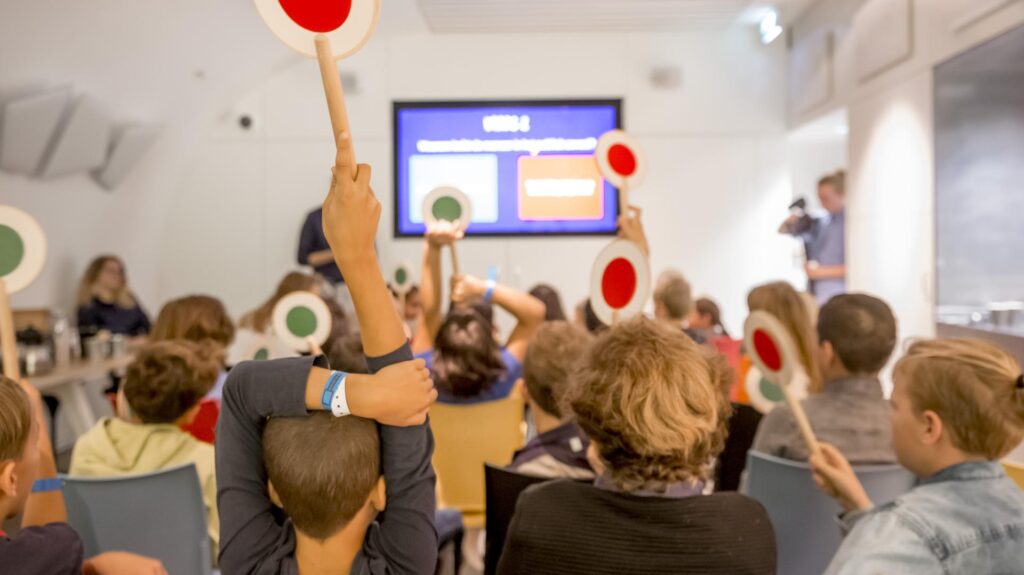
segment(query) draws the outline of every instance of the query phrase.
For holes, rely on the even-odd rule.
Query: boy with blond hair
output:
[[[999,461],[1024,439],[1024,376],[1018,363],[1002,349],[984,342],[969,340],[925,340],[913,344],[895,368],[891,410],[892,444],[899,462],[921,479],[917,487],[892,502],[874,507],[842,452],[823,442],[820,455],[810,458],[817,485],[837,500],[846,512],[841,522],[846,538],[827,569],[829,575],[881,573],[1020,573],[1024,560],[1024,493],[1007,477]]]
[[[597,339],[584,356],[565,399],[580,426],[590,437],[589,458],[598,478],[591,484],[561,478],[532,487],[521,494],[497,572],[504,574],[561,574],[620,575],[624,573],[775,573],[776,561],[774,533],[762,505],[737,493],[704,494],[710,463],[723,445],[722,420],[728,414],[727,400],[714,383],[712,371],[701,348],[679,330],[652,320],[640,318],[615,325]]]

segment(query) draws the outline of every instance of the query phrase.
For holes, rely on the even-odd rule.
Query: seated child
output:
[[[210,355],[214,356],[221,371],[214,385],[208,393],[206,399],[220,400],[223,385],[226,380],[227,351],[234,340],[236,328],[223,303],[215,298],[203,295],[192,295],[173,300],[165,304],[161,310],[150,334],[150,342],[174,340],[182,340],[194,342],[207,348]]]
[[[216,487],[214,446],[197,440],[178,426],[194,418],[200,401],[217,379],[220,367],[218,359],[209,357],[205,349],[186,341],[161,341],[143,346],[127,369],[124,383],[119,393],[119,409],[124,418],[103,418],[94,427],[79,438],[73,451],[69,472],[71,476],[104,477],[146,473],[190,463],[195,464],[208,516],[208,531],[215,551],[219,538],[219,523],[216,502]]]
[[[374,376],[328,371],[324,357],[305,357],[241,363],[232,370],[225,387],[217,443],[218,502],[222,520],[220,564],[225,574],[318,573],[420,574],[434,571],[438,540],[434,525],[435,477],[431,463],[433,441],[425,413],[437,395],[423,362],[413,360],[399,317],[376,260],[374,241],[381,207],[369,187],[369,166],[350,167],[351,141],[344,135],[339,141],[339,161],[331,191],[324,205],[325,234],[339,268],[346,278],[358,316],[368,365]],[[274,511],[278,504],[286,517]]]
[[[896,344],[897,334],[896,320],[889,306],[880,299],[864,294],[836,295],[820,309],[817,326],[819,344],[818,363],[824,383],[822,391],[801,401],[810,424],[819,440],[833,444],[855,464],[892,463],[895,459],[890,440],[889,410],[878,375],[888,360]],[[765,416],[760,425],[752,448],[756,451],[795,460],[807,460],[809,453],[790,409],[784,404],[778,406]]]
[[[834,446],[822,444],[822,454],[811,459],[816,483],[847,511],[840,519],[846,538],[826,571],[829,575],[873,573],[1020,573],[1024,564],[1024,494],[1007,475],[999,461],[1024,439],[1024,377],[1017,362],[1000,348],[978,340],[924,340],[913,344],[895,368],[891,415],[892,441],[899,463],[920,478],[918,486],[893,501],[874,507],[844,456]]]
[[[462,233],[443,222],[428,229],[423,262],[423,281],[420,287],[423,309],[423,319],[419,324],[412,344],[418,358],[425,360],[439,391],[439,401],[445,403],[471,404],[507,398],[521,374],[523,360],[531,339],[544,322],[545,306],[540,300],[524,292],[466,275],[452,278],[452,307],[447,314],[442,313],[440,267],[441,247],[454,243]],[[499,342],[492,319],[491,302],[515,316],[517,323],[504,346]]]
[[[0,531],[0,572],[22,575],[111,575],[120,574],[167,575],[159,561],[124,552],[108,552],[83,560],[84,545],[78,534],[67,524],[63,497],[56,479],[56,468],[42,410],[42,402],[39,392],[26,383],[19,384],[0,375],[0,523],[23,513],[21,531],[13,538]]]
[[[656,283],[652,298],[654,305],[654,316],[658,320],[682,330],[697,343],[702,344],[707,343],[706,338],[700,333],[689,326],[688,321],[690,312],[693,306],[691,285],[678,270],[670,269],[662,272]]]
[[[598,477],[592,485],[562,478],[534,486],[521,494],[497,572],[504,574],[557,574],[620,575],[624,573],[775,573],[776,563],[775,537],[768,517],[761,504],[737,493],[703,494],[710,464],[723,442],[723,414],[728,413],[727,402],[714,383],[701,348],[678,329],[644,318],[637,318],[612,327],[590,346],[566,396],[566,402],[590,440],[589,457]]]
[[[594,474],[586,455],[589,442],[586,436],[562,409],[562,400],[576,366],[581,361],[592,338],[587,332],[564,321],[550,321],[540,328],[525,356],[524,367],[524,379],[519,382],[520,390],[529,406],[538,435],[515,454],[511,467],[521,473],[546,477],[566,477],[580,479],[593,479]]]

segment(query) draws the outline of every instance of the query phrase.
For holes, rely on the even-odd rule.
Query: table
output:
[[[110,372],[124,369],[132,362],[133,356],[128,354],[116,357],[97,360],[80,360],[67,365],[58,367],[43,374],[27,377],[28,382],[41,392],[56,395],[63,405],[67,407],[74,433],[78,436],[88,431],[95,423],[97,418],[87,395],[84,383],[108,377]]]

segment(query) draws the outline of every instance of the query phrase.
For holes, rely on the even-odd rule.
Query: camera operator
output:
[[[833,297],[846,291],[845,232],[844,202],[845,198],[845,172],[841,170],[819,179],[817,191],[820,202],[827,213],[820,217],[813,217],[802,212],[806,202],[799,200],[790,207],[798,210],[779,227],[779,233],[791,235],[803,240],[806,256],[805,271],[808,278],[808,291],[814,295],[819,303],[823,304]]]

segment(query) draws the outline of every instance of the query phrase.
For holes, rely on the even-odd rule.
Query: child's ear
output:
[[[830,341],[822,341],[819,346],[819,363],[822,368],[828,368],[836,358],[834,347]]]
[[[386,486],[383,475],[381,476],[369,495],[369,502],[378,513],[384,511],[386,506]]]
[[[6,460],[0,463],[0,496],[4,497],[13,498],[17,497],[17,490],[18,481],[17,474],[15,470],[17,463],[13,460]]]
[[[531,398],[527,389],[523,378],[519,378],[516,380],[515,387],[517,392],[525,403],[529,403]]]
[[[942,420],[935,411],[927,410],[922,413],[921,417],[923,424],[922,440],[925,445],[935,445],[944,437],[944,426]]]
[[[272,482],[268,480],[268,494],[273,504],[279,508],[283,508],[280,498],[274,487]]]

